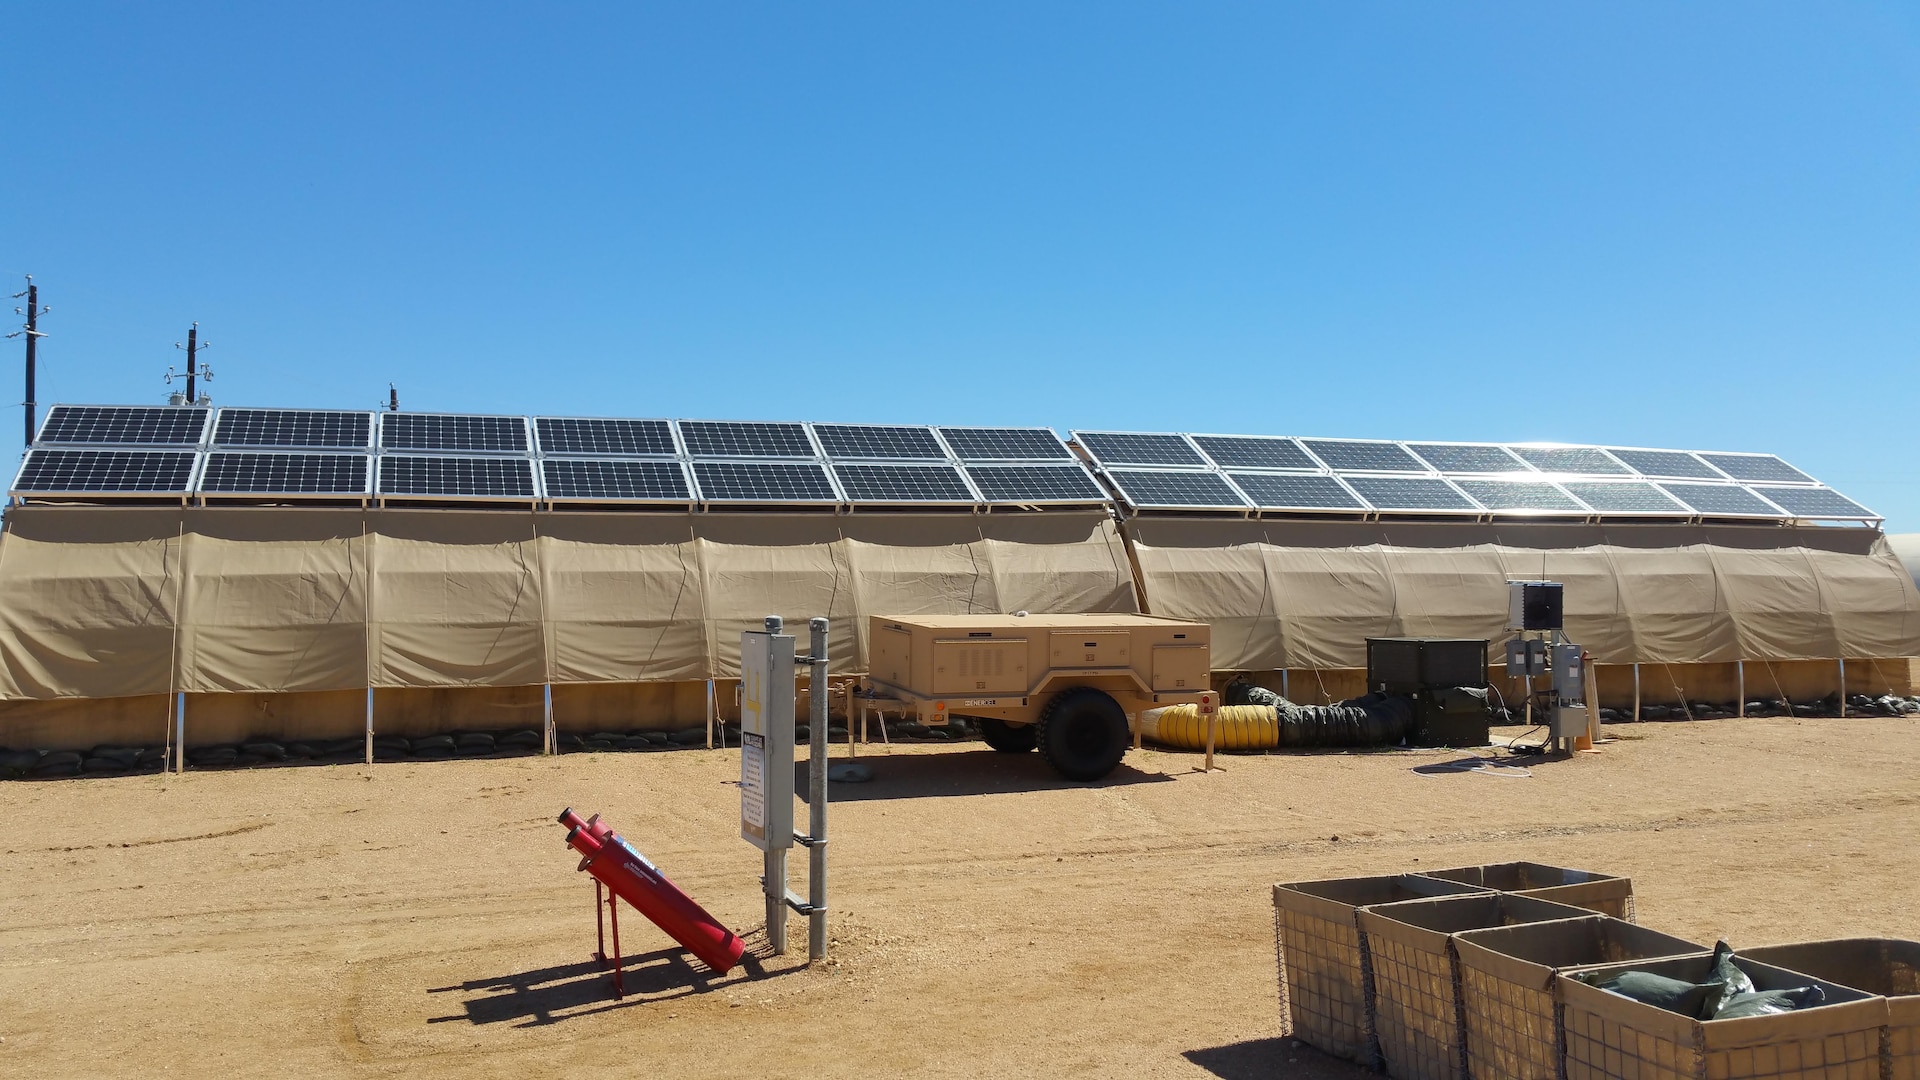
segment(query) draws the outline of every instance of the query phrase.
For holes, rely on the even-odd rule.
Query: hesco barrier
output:
[[[1562,1060],[1562,1033],[1555,990],[1555,975],[1563,969],[1706,952],[1703,946],[1606,916],[1595,915],[1572,920],[1466,932],[1454,938],[1461,971],[1469,1070],[1473,1075],[1521,1080],[1555,1080]]]
[[[1740,955],[1754,961],[1789,970],[1886,998],[1888,1009],[1887,1023],[1882,1036],[1883,1080],[1920,1080],[1920,943],[1905,940],[1868,938],[1817,941],[1741,950]]]
[[[1500,894],[1476,894],[1377,905],[1358,909],[1357,920],[1373,970],[1375,1028],[1381,1056],[1388,1074],[1404,1080],[1453,1080],[1466,1075],[1464,1026],[1460,978],[1452,935],[1468,930],[1583,917],[1583,909],[1523,896]]]
[[[1366,1065],[1375,1060],[1372,975],[1355,914],[1362,906],[1486,891],[1474,886],[1410,874],[1276,884],[1273,889],[1276,918],[1276,949],[1281,978],[1282,1008],[1295,1037],[1331,1055]]]
[[[1564,1004],[1565,1072],[1566,1080],[1604,1080],[1629,1077],[1642,1080],[1869,1080],[1883,1075],[1882,1036],[1889,1015],[1886,998],[1737,956],[1735,962],[1762,991],[1817,985],[1826,994],[1825,1003],[1782,1014],[1735,1019],[1700,1021],[1630,999],[1561,975],[1556,988]],[[1651,962],[1641,961],[1585,969],[1607,974],[1632,969],[1700,983],[1711,969],[1711,956],[1698,955]]]
[[[1491,889],[1555,902],[1607,915],[1630,922],[1636,921],[1631,879],[1529,862],[1509,862],[1426,872],[1430,876],[1469,883]]]

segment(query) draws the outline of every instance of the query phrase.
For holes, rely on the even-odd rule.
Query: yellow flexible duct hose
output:
[[[1272,706],[1230,705],[1220,707],[1216,718],[1215,749],[1228,751],[1274,749],[1280,744],[1277,710]],[[1139,715],[1143,737],[1163,746],[1194,750],[1205,749],[1207,718],[1199,715],[1195,704],[1185,704],[1144,711]]]

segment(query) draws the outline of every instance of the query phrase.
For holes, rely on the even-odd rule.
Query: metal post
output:
[[[553,689],[550,683],[544,686],[543,754],[550,755],[554,753],[556,745],[556,735],[553,702]]]
[[[809,878],[809,960],[825,960],[827,947],[827,807],[829,795],[828,780],[828,619],[821,617],[810,619],[811,655],[809,796],[810,811]]]
[[[175,773],[184,773],[184,726],[186,706],[186,694],[182,692],[176,695],[176,709],[174,731]]]
[[[786,904],[787,880],[787,850],[784,843],[771,844],[764,854],[763,860],[767,934],[770,948],[775,955],[784,955],[787,947]],[[764,629],[767,634],[779,635],[783,627],[783,619],[778,616],[767,616],[764,620]],[[777,724],[782,718],[774,717],[768,722]],[[711,747],[711,721],[709,727],[709,743]],[[789,716],[784,722],[792,722]]]
[[[708,678],[706,688],[706,749],[713,749],[713,733],[717,701],[715,679]]]
[[[36,396],[36,364],[37,340],[40,335],[37,329],[37,318],[39,311],[36,286],[28,278],[25,336],[25,442],[28,447],[33,445],[35,430]]]
[[[1746,718],[1746,696],[1744,670],[1744,660],[1736,660],[1736,680],[1738,699],[1737,714],[1738,718]]]
[[[1213,769],[1213,763],[1215,747],[1217,711],[1208,714],[1206,725],[1206,737],[1204,771],[1210,773]]]
[[[1289,682],[1289,669],[1282,668],[1280,672],[1282,684],[1281,693],[1281,698],[1291,701]]]
[[[1641,720],[1642,697],[1640,664],[1636,662],[1633,666],[1633,721],[1637,722]]]
[[[196,376],[197,336],[197,321],[190,327],[187,349],[188,358],[186,376],[186,404],[191,407],[197,403],[195,382]]]
[[[1838,698],[1839,702],[1839,718],[1847,718],[1847,690],[1846,667],[1844,657],[1838,658],[1839,690]]]
[[[374,723],[374,690],[370,686],[367,691],[365,723],[364,732],[364,755],[365,763],[369,765],[374,764],[374,748],[373,744],[375,728]]]

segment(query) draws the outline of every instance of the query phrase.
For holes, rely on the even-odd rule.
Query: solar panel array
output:
[[[1664,449],[1459,443],[1108,431],[1073,432],[1080,456],[1049,428],[540,417],[286,409],[56,405],[10,489],[15,498],[97,501],[207,498],[246,501],[436,500],[485,504],[650,506],[1025,507],[1119,505],[1127,511],[1192,513],[1463,516],[1878,521],[1876,514],[1773,455]]]

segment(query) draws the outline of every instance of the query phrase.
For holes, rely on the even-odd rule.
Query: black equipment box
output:
[[[1487,700],[1487,640],[1473,639],[1368,638],[1367,688],[1370,692],[1409,697],[1413,700],[1415,719],[1411,744],[1426,746],[1485,746],[1489,742],[1491,715]]]

